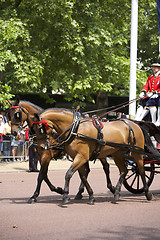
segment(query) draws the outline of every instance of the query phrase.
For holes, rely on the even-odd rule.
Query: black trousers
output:
[[[34,146],[32,144],[29,148],[29,169],[32,170],[36,170],[37,169],[38,159],[38,155]]]

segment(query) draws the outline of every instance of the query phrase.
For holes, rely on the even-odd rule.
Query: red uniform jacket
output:
[[[147,94],[148,91],[152,92],[157,91],[155,92],[160,92],[160,77],[159,75],[155,77],[156,76],[153,75],[149,76],[146,84],[145,85],[142,89],[142,91],[145,90]]]

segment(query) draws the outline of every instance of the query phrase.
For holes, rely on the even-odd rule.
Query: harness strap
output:
[[[40,124],[40,123],[45,125],[46,130],[50,130],[48,129],[52,127],[50,126],[49,126],[46,119],[42,119],[41,121],[34,121],[33,124]]]
[[[97,118],[93,118],[92,120],[93,124],[95,127],[96,128],[99,130],[100,128],[100,131],[103,127],[103,123],[99,120]]]
[[[10,107],[10,109],[12,109],[21,108],[18,106],[14,106]]]
[[[92,121],[94,126],[97,130],[98,131],[97,135],[97,139],[99,140],[103,140],[103,134],[101,130],[102,130],[103,126],[103,125],[97,118],[93,118]],[[96,141],[96,146],[94,151],[93,152],[91,158],[90,156],[90,160],[95,160],[96,162],[96,159],[100,153],[102,146],[102,145],[97,142]]]
[[[87,136],[84,135],[79,133],[75,133],[73,134],[79,138],[90,140],[95,141],[93,142],[98,142],[98,143],[103,145],[103,146],[107,145],[112,147],[116,147],[126,151],[131,150],[129,151],[136,152],[141,154],[145,154],[145,153],[144,149],[135,145],[126,144],[116,143],[105,141],[97,139]]]
[[[133,140],[134,144],[136,144],[136,140],[134,132],[128,121],[124,119],[119,119],[129,126],[129,138],[128,143],[132,142],[131,141],[131,131],[133,135]]]
[[[21,105],[20,103],[18,106],[13,106],[9,108],[12,109],[19,109],[24,112],[27,116],[29,116],[28,112],[25,111]],[[21,126],[22,122],[22,117],[21,115],[20,124],[19,123],[11,122],[11,125],[15,125],[19,126],[19,128],[23,129],[24,128],[28,125],[26,123],[26,126]]]
[[[20,108],[19,104],[18,106],[12,106],[11,105],[10,110],[15,109],[20,109]],[[19,126],[19,123],[11,122],[11,125],[15,125]]]
[[[63,144],[70,143],[75,137],[73,133],[77,133],[80,122],[81,114],[79,112],[75,111],[74,114],[73,122],[70,129],[68,134],[65,139],[63,139],[61,144]]]
[[[75,133],[77,133],[80,122],[81,114],[79,112],[75,111],[74,114],[73,122],[72,122],[71,126],[70,126],[61,134],[56,138],[50,147],[50,148],[55,149],[60,148],[58,147],[62,147],[66,144],[70,143],[75,137]],[[67,135],[64,139],[60,138],[63,134],[67,132],[69,129],[69,133]],[[58,141],[58,143],[54,144],[55,141]]]

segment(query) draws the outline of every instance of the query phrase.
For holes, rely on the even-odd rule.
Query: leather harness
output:
[[[72,142],[75,137],[80,138],[86,140],[90,140],[97,143],[94,151],[93,152],[91,158],[90,156],[90,160],[93,160],[97,158],[100,153],[102,146],[106,145],[119,148],[124,151],[129,151],[145,154],[144,149],[139,147],[135,145],[136,143],[135,135],[133,130],[128,121],[123,119],[120,120],[124,122],[124,123],[128,125],[129,129],[129,135],[128,144],[124,144],[111,142],[105,141],[103,139],[103,134],[102,132],[103,126],[102,122],[95,118],[92,120],[93,124],[97,130],[97,138],[93,138],[82,134],[81,133],[77,133],[80,122],[81,116],[82,115],[78,112],[74,112],[74,117],[73,122],[70,128],[70,130],[68,134],[65,138],[66,139],[61,139],[58,137],[55,141],[59,140],[58,141],[58,143],[51,145],[51,147],[49,148],[56,149],[58,148],[56,147],[64,146],[67,144]],[[131,143],[131,138],[133,135],[133,145],[129,144]]]

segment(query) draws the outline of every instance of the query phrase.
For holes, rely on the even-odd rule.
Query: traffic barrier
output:
[[[14,157],[17,160],[25,161],[28,160],[28,154],[27,150],[29,146],[30,142],[28,141],[23,141],[19,140],[18,143],[18,147],[17,145],[15,156],[13,156],[12,151],[11,141],[9,140],[3,140],[3,142],[0,142],[3,146],[3,152],[1,152],[0,156],[0,160],[2,161],[9,160],[13,161]]]

